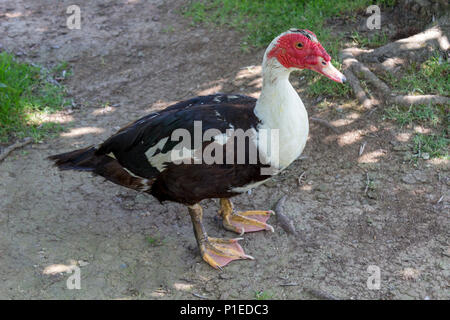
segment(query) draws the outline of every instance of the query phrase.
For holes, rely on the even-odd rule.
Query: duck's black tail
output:
[[[60,154],[49,156],[48,159],[54,161],[56,166],[61,170],[66,170],[89,171],[102,176],[108,180],[120,185],[139,191],[149,191],[154,180],[143,178],[130,174],[130,172],[121,166],[119,162],[113,157],[103,154],[98,154],[96,148],[92,146],[86,148]]]
[[[62,170],[68,170],[91,171],[95,171],[96,167],[104,160],[105,155],[99,156],[95,155],[96,148],[91,146],[89,147],[69,152],[50,156],[48,158],[54,161],[57,167]]]

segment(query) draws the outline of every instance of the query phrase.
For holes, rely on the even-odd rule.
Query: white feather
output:
[[[269,59],[267,56],[276,44],[279,38],[287,33],[287,32],[275,38],[266,50],[263,61],[263,84],[261,94],[256,103],[254,114],[259,118],[261,122],[257,129],[257,141],[260,156],[264,157],[279,172],[288,166],[301,155],[306,143],[309,131],[309,124],[307,111],[303,103],[295,90],[289,81],[289,75],[294,69],[287,69],[274,58]],[[275,146],[268,147],[267,140],[261,139],[263,129],[269,136],[272,129],[278,129],[278,139]],[[258,186],[268,180],[268,179],[262,181],[251,183],[242,187],[233,188],[232,191],[237,192],[245,192]],[[267,150],[275,148],[279,152],[272,153]]]
[[[263,66],[263,86],[261,94],[256,104],[255,111],[256,116],[262,121],[258,128],[258,132],[263,129],[267,130],[274,129],[279,129],[279,141],[278,145],[279,163],[278,168],[283,169],[299,157],[305,146],[309,131],[308,115],[303,103],[295,90],[289,82],[289,75],[292,70],[285,68],[275,59],[267,59],[265,55]],[[268,148],[263,145],[257,145],[262,150]],[[275,161],[270,162],[275,165]],[[270,46],[267,52],[269,52]]]

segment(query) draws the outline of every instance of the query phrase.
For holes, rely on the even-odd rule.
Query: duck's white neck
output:
[[[305,108],[299,96],[289,81],[289,76],[292,70],[287,69],[278,62],[276,58],[267,59],[267,50],[263,63],[262,73],[263,77],[263,84],[261,94],[256,103],[255,110],[255,115],[259,118],[261,122],[258,129],[279,129],[279,140],[278,144],[279,154],[279,167],[284,168],[297,158],[303,150],[306,143],[309,130],[308,116]]]
[[[286,97],[286,94],[293,97],[294,96],[298,97],[298,95],[292,86],[289,81],[289,77],[291,70],[287,69],[279,63],[277,59],[267,59],[266,54],[264,57],[262,68],[263,83],[261,93],[256,105],[256,110],[268,109],[275,109],[284,101],[283,97]],[[293,105],[291,107],[299,107]],[[277,99],[277,101],[273,100]]]

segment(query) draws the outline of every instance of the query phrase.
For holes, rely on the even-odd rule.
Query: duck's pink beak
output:
[[[337,82],[342,83],[346,82],[346,77],[338,70],[332,65],[331,61],[326,61],[322,59],[319,59],[319,63],[313,66],[311,66],[311,69],[319,73],[324,75],[330,79]]]

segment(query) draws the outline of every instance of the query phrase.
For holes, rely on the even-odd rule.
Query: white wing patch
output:
[[[159,150],[162,150],[164,146],[167,142],[169,138],[170,137],[166,137],[162,139],[157,143],[153,147],[149,148],[145,154],[148,159],[151,159],[155,153]]]
[[[164,165],[163,165],[165,157],[163,156],[166,154],[159,153],[155,156],[156,152],[162,150],[167,142],[169,138],[170,137],[165,137],[152,147],[148,149],[145,155],[151,165],[161,171],[164,169]]]
[[[166,168],[166,163],[174,163],[178,164],[185,163],[191,163],[194,161],[201,161],[201,157],[202,156],[198,157],[199,153],[201,156],[200,150],[195,149],[191,150],[185,147],[178,151],[177,148],[172,149],[165,153],[161,152],[157,153],[158,150],[162,150],[167,141],[168,141],[169,137],[165,138],[161,139],[158,143],[148,150],[145,154],[151,166],[155,168],[161,172]]]

